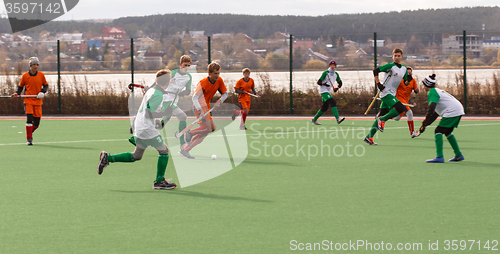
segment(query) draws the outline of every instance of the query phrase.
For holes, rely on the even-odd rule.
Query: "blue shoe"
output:
[[[462,155],[458,156],[456,156],[453,158],[448,161],[450,162],[455,162],[464,160],[464,156]]]
[[[426,160],[427,163],[444,163],[444,158],[442,157],[437,157],[433,159]]]
[[[194,159],[196,158],[192,156],[188,153],[190,152],[184,151],[182,148],[179,152],[179,154],[183,156],[188,159]]]

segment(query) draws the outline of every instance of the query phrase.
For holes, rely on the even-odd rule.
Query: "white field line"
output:
[[[306,133],[314,133],[333,132],[337,131],[342,133],[347,131],[347,132],[360,130],[360,127],[352,129],[348,126],[345,130],[341,127],[335,130],[317,130],[303,131],[289,132],[269,133],[265,134],[268,136],[285,135],[299,134]],[[66,141],[40,142],[36,142],[35,144],[55,144],[76,143],[81,143],[104,142],[110,142],[125,141],[128,139],[107,139],[105,140],[88,140]],[[460,127],[488,126],[495,125],[500,125],[500,123],[487,123],[483,124],[462,124],[458,126]],[[242,132],[241,134],[226,135],[227,137],[238,136],[264,136],[263,132],[256,134],[247,134]],[[0,144],[0,146],[22,145],[26,145],[26,143],[7,143],[3,144]],[[385,130],[390,129],[406,129],[409,127],[405,126],[403,127],[390,127],[384,128]],[[206,137],[221,137],[224,135],[209,135]],[[174,137],[168,137],[165,139],[177,139]],[[430,126],[429,128],[434,128],[437,126]],[[366,130],[367,130],[371,127],[367,127]]]

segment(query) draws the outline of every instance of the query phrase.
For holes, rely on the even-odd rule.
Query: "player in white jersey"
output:
[[[371,145],[376,145],[372,138],[379,129],[382,133],[384,130],[384,126],[386,121],[393,118],[406,111],[406,107],[396,98],[397,89],[402,80],[409,82],[413,79],[411,75],[408,75],[406,66],[401,64],[401,61],[403,57],[403,53],[401,49],[397,48],[393,50],[392,57],[394,61],[393,63],[389,63],[378,67],[373,70],[375,81],[380,92],[380,97],[382,101],[379,114],[382,117],[377,117],[368,135],[364,139],[365,142]],[[384,84],[381,84],[378,75],[381,72],[386,72]]]
[[[431,163],[444,163],[443,148],[443,133],[447,138],[454,151],[455,157],[454,157],[448,161],[452,162],[465,160],[461,152],[454,134],[452,133],[453,129],[458,127],[461,117],[465,115],[463,106],[457,99],[445,91],[435,88],[436,82],[434,74],[422,80],[427,93],[429,106],[428,107],[428,111],[420,129],[420,134],[424,132],[426,127],[434,122],[438,116],[442,117],[438,125],[435,130],[436,158],[425,161]]]
[[[180,68],[172,71],[171,76],[170,82],[168,86],[165,90],[167,92],[164,96],[164,101],[169,102],[172,108],[172,113],[164,117],[156,123],[156,128],[162,129],[174,114],[179,121],[179,127],[178,125],[179,132],[186,128],[187,124],[186,122],[187,118],[186,114],[177,106],[178,101],[181,96],[189,95],[191,92],[192,77],[188,70],[192,63],[191,58],[187,55],[183,55],[180,59]],[[180,139],[180,147],[184,146],[184,140],[183,135]],[[134,136],[129,139],[130,143],[135,145]],[[150,87],[154,87],[154,85]]]
[[[98,175],[102,174],[103,170],[111,163],[118,162],[134,162],[140,160],[148,146],[152,146],[158,151],[159,155],[157,165],[157,170],[156,179],[153,184],[153,189],[174,189],[177,185],[164,178],[169,156],[169,151],[160,133],[156,128],[155,119],[162,117],[171,113],[170,102],[163,100],[167,93],[164,89],[168,87],[170,79],[170,70],[164,69],[157,72],[156,77],[155,86],[149,89],[144,96],[135,119],[134,138],[136,145],[135,151],[132,154],[131,152],[112,155],[104,151],[101,152],[98,167]]]
[[[320,92],[322,99],[323,104],[314,117],[311,122],[316,125],[322,125],[316,120],[327,111],[330,106],[332,111],[332,112],[336,118],[338,124],[345,120],[345,118],[340,119],[336,105],[336,102],[331,95],[332,87],[334,92],[337,92],[342,86],[342,82],[339,75],[335,70],[337,65],[335,61],[331,60],[329,63],[329,68],[321,74],[322,75],[316,84],[320,85]],[[335,88],[334,86],[335,82],[337,82],[339,87]]]

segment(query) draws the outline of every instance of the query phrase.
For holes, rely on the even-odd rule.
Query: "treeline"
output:
[[[418,34],[423,43],[439,41],[442,33],[460,33],[465,30],[479,34],[485,34],[486,38],[493,36],[500,36],[500,7],[464,7],[466,8],[438,9],[362,14],[349,14],[318,16],[266,16],[223,14],[170,14],[119,18],[108,24],[87,22],[67,21],[53,21],[23,32],[25,34],[37,36],[43,30],[51,32],[100,32],[103,26],[122,26],[130,37],[137,37],[140,30],[146,35],[155,34],[163,37],[184,31],[203,30],[209,36],[215,33],[244,33],[256,39],[269,37],[278,31],[291,33],[297,38],[332,38],[341,35],[347,39],[362,42],[372,38],[374,32],[380,33],[380,39],[385,39],[384,34],[388,36],[395,42],[404,42],[413,34]],[[0,33],[10,32],[7,19],[0,19]],[[485,31],[481,30],[485,23]]]

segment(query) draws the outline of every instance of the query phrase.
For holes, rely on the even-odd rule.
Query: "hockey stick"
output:
[[[0,95],[0,98],[12,98],[25,97],[29,97],[34,98],[38,96],[36,95]]]
[[[183,130],[180,132],[176,131],[175,133],[175,137],[178,138],[179,138],[185,134],[187,132],[197,123],[203,118],[207,116],[211,111],[215,109],[215,107],[209,110],[205,113],[199,117],[193,122],[189,125]]]
[[[365,112],[364,115],[367,115],[368,114],[370,110],[373,106],[381,91],[380,90],[381,89],[377,89],[379,90],[375,96],[370,104],[368,108]],[[384,81],[383,85],[385,86],[386,83],[392,75],[392,70]]]
[[[251,96],[256,98],[260,98],[260,96],[253,94],[243,91],[243,93]]]
[[[378,97],[380,93],[380,89],[375,96],[367,109],[364,114],[365,115],[367,115],[373,106]]]
[[[415,107],[416,105],[417,104],[413,104],[401,103],[405,106],[411,107]],[[381,98],[374,97],[375,99],[381,101]]]

